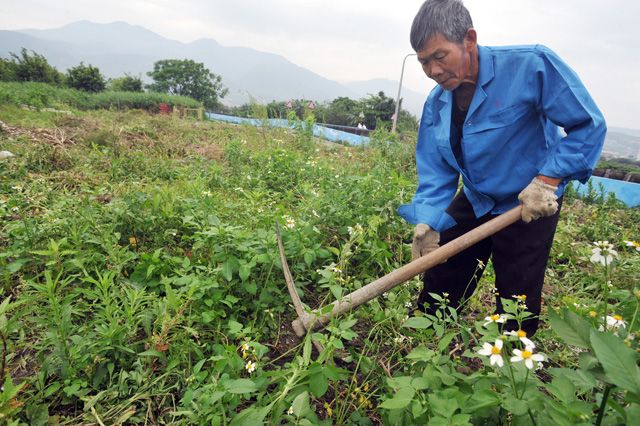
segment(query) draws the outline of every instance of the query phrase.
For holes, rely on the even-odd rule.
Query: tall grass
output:
[[[152,111],[157,110],[160,103],[166,103],[173,106],[181,106],[196,108],[202,106],[199,102],[191,98],[180,96],[174,96],[158,93],[142,93],[109,91],[97,93],[88,93],[73,89],[56,87],[45,83],[27,82],[0,82],[0,103],[31,106],[38,109],[49,107],[56,108],[66,106],[84,110],[97,109],[143,109]]]

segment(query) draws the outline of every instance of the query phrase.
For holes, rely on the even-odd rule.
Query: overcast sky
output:
[[[188,42],[203,38],[212,38],[225,46],[244,46],[282,55],[291,61],[330,79],[341,81],[366,80],[376,78],[399,79],[403,56],[411,52],[408,36],[412,20],[423,0],[380,1],[376,0],[116,0],[101,1],[78,0],[0,0],[0,29],[55,28],[81,19],[102,23],[121,21],[142,26],[170,39]],[[578,73],[612,126],[640,128],[640,122],[637,118],[640,95],[640,31],[636,20],[640,17],[640,2],[632,0],[468,0],[464,2],[471,13],[481,44],[492,45],[544,43],[561,55]],[[422,73],[415,58],[407,59],[405,85],[426,95],[433,85]]]

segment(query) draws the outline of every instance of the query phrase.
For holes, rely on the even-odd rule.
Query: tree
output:
[[[359,102],[347,97],[338,97],[332,101],[327,107],[326,116],[326,122],[332,124],[350,126],[355,126],[360,122],[359,115],[362,108],[359,104]]]
[[[15,81],[29,81],[40,82],[58,85],[64,83],[64,75],[48,63],[47,59],[42,55],[31,51],[30,55],[26,48],[22,48],[20,55],[13,53],[10,54],[12,58],[11,62],[6,61],[5,66],[12,63],[9,68],[13,68],[12,76]]]
[[[69,87],[89,92],[99,92],[104,90],[106,86],[105,78],[103,77],[98,68],[91,65],[85,65],[82,61],[78,66],[71,68],[67,71],[67,84]]]
[[[184,60],[168,59],[155,62],[153,71],[147,73],[155,82],[146,87],[152,91],[177,95],[187,96],[202,102],[206,108],[211,109],[215,108],[219,105],[219,100],[227,94],[228,90],[222,86],[221,77],[213,73],[201,63],[186,59]]]
[[[142,81],[140,77],[135,77],[125,74],[125,76],[109,80],[109,89],[113,91],[136,92],[143,92],[143,85]]]
[[[0,58],[0,81],[16,81],[16,64],[12,61],[4,58]]]
[[[386,96],[382,90],[377,95],[369,94],[367,98],[361,100],[361,104],[365,117],[364,121],[368,129],[375,129],[378,121],[391,121],[393,115],[395,111],[395,103],[394,99]]]

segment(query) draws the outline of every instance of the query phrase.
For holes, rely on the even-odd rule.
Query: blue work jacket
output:
[[[425,103],[420,125],[416,153],[418,187],[412,203],[400,206],[397,212],[410,223],[425,223],[441,233],[457,223],[446,211],[456,192],[460,175],[463,182],[463,189],[478,218],[489,213],[500,214],[518,205],[517,195],[538,175],[563,179],[556,194],[561,195],[568,181],[574,179],[584,183],[588,180],[601,152],[606,132],[606,125],[603,116],[577,75],[552,50],[540,45],[530,46],[489,47],[478,46],[479,68],[477,84],[463,127],[461,140],[463,168],[456,161],[450,142],[452,92],[443,90],[439,85],[433,89]]]

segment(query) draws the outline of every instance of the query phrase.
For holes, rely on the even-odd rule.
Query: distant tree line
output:
[[[201,102],[208,109],[245,117],[255,117],[255,102],[232,108],[224,107],[220,101],[229,91],[222,85],[222,78],[209,70],[202,64],[189,59],[167,59],[156,61],[153,67],[147,74],[153,81],[145,86],[140,76],[126,75],[107,80],[97,67],[82,62],[63,73],[50,64],[43,55],[23,48],[19,54],[11,53],[9,58],[0,58],[0,81],[40,82],[62,87],[68,87],[87,92],[117,91],[124,92],[150,92],[186,96]],[[303,119],[310,108],[317,122],[337,125],[357,127],[359,125],[374,131],[381,123],[391,123],[395,109],[395,100],[387,96],[382,91],[359,100],[354,100],[347,97],[339,97],[329,102],[317,103],[312,100],[301,99],[286,101],[273,101],[266,105],[266,118],[288,118],[292,110],[298,118]],[[404,130],[417,130],[417,119],[401,107],[397,126]]]
[[[287,101],[272,101],[266,105],[266,118],[288,118],[290,113],[294,113],[297,118],[303,119],[311,108],[318,123],[356,127],[363,124],[368,130],[374,130],[381,124],[388,124],[393,120],[396,104],[394,99],[387,96],[381,91],[376,94],[370,94],[361,100],[355,100],[348,97],[339,97],[327,102],[319,103],[312,100],[300,99],[295,99]],[[262,118],[256,116],[255,102],[251,102],[238,107],[226,108],[223,112],[241,117]],[[405,130],[417,130],[417,119],[411,114],[401,108],[398,119],[398,128]]]
[[[220,107],[220,99],[226,95],[227,89],[223,87],[221,77],[213,73],[202,64],[189,59],[181,60],[169,59],[155,62],[153,70],[147,73],[153,80],[152,84],[144,85],[141,77],[132,76],[128,74],[114,79],[106,79],[97,67],[82,63],[69,69],[66,73],[62,73],[52,66],[43,55],[23,48],[19,54],[11,53],[9,58],[0,58],[0,81],[40,82],[62,87],[67,87],[87,92],[95,93],[105,91],[143,92],[146,90],[150,92],[187,96],[199,101],[208,109],[214,109]]]

